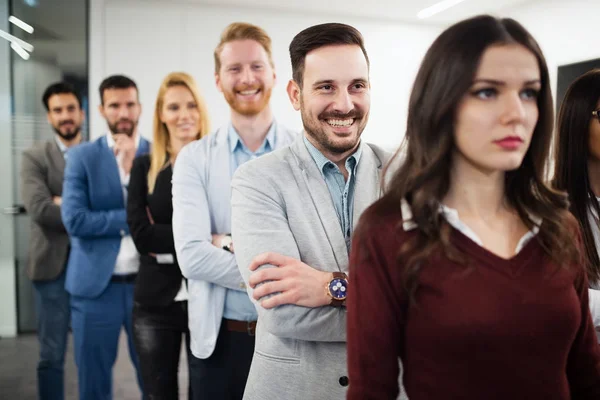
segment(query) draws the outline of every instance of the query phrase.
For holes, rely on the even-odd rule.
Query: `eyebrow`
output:
[[[327,85],[331,85],[335,83],[335,81],[331,79],[327,79],[325,80],[321,80],[314,83],[313,82],[313,87],[314,87],[327,84]],[[366,83],[369,81],[365,78],[356,78],[351,81],[350,85],[357,83]]]
[[[251,64],[249,65],[256,64],[260,64],[264,65],[266,64],[265,61],[263,61],[258,59],[256,60],[250,61],[246,63],[247,62],[237,62],[229,64],[224,64],[224,67],[227,68],[236,67],[241,66],[245,64]]]
[[[507,82],[497,80],[484,78],[479,78],[481,79],[474,79],[473,84],[481,83],[485,83],[490,84],[497,86],[505,86]],[[532,79],[534,80],[529,80],[524,82],[525,85],[528,85],[541,84],[541,80],[539,79]]]

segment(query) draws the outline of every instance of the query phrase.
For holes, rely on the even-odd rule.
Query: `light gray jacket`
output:
[[[228,142],[228,130],[226,125],[200,140],[187,144],[178,155],[172,178],[172,193],[173,211],[172,228],[177,257],[181,271],[188,280],[188,322],[191,338],[191,350],[194,356],[201,359],[206,359],[213,353],[221,325],[227,288],[244,292],[245,285],[236,263],[235,257],[230,253],[211,244],[211,234],[231,232],[231,208],[229,204],[231,193],[230,185],[232,173],[230,160],[231,152]],[[297,134],[274,122],[275,126],[275,149],[290,145]]]
[[[290,147],[279,150],[243,165],[236,172],[232,181],[232,233],[238,267],[247,284],[250,274],[247,266],[256,255],[269,251],[296,258],[319,270],[348,272],[348,253],[344,238],[327,185],[300,136]],[[290,399],[306,400],[345,399],[347,387],[340,385],[340,378],[347,377],[346,354],[346,312],[344,308],[325,307],[309,308],[286,304],[267,311],[255,303],[259,313],[254,356],[244,396],[245,400]],[[357,223],[362,212],[380,196],[380,173],[390,155],[376,146],[364,144],[356,175],[353,222]]]

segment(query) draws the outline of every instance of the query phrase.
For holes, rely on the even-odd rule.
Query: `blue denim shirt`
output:
[[[340,224],[341,229],[345,239],[348,251],[350,251],[351,238],[353,230],[353,205],[356,170],[362,151],[362,142],[358,147],[356,151],[348,157],[345,163],[346,170],[348,171],[348,178],[346,182],[342,173],[337,165],[328,159],[304,136],[304,142],[309,152],[317,165],[328,187]]]
[[[275,145],[274,141],[275,137],[275,124],[272,124],[266,136],[264,141],[258,150],[254,152],[250,151],[243,142],[231,123],[228,129],[228,138],[230,153],[231,178],[239,166],[246,162],[256,158],[264,154],[271,152]],[[228,289],[226,294],[223,317],[229,319],[243,321],[252,321],[257,320],[258,316],[254,305],[249,298],[246,292],[232,290]],[[228,204],[228,202],[224,202],[221,204]]]

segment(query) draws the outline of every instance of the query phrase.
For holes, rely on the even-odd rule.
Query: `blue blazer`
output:
[[[107,143],[106,135],[94,141],[82,144],[69,150],[64,175],[61,212],[63,222],[70,237],[71,247],[67,267],[65,288],[72,295],[92,298],[99,296],[107,286],[113,273],[122,237],[129,234],[126,213],[126,206],[116,158]],[[141,137],[136,156],[150,152],[150,143]]]

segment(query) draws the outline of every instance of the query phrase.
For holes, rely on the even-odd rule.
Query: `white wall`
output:
[[[371,62],[372,95],[370,120],[363,137],[368,141],[392,148],[399,144],[404,132],[410,89],[423,55],[440,30],[435,28],[364,19],[339,18],[332,16],[259,11],[248,8],[217,7],[173,1],[168,2],[101,0],[91,0],[90,56],[91,138],[98,137],[106,131],[105,124],[96,110],[99,103],[98,87],[102,79],[110,74],[123,73],[133,78],[139,86],[143,112],[140,122],[140,130],[145,137],[151,137],[151,121],[156,93],[163,77],[171,71],[182,70],[192,74],[196,79],[202,93],[206,97],[213,128],[226,123],[229,117],[229,109],[223,97],[215,88],[213,52],[222,31],[230,22],[239,21],[254,23],[264,28],[272,38],[274,59],[278,80],[271,102],[276,119],[290,128],[302,129],[300,117],[292,108],[285,92],[285,87],[291,75],[288,47],[294,35],[309,26],[324,22],[343,22],[353,25],[363,33]]]
[[[600,47],[598,29],[600,25],[600,1],[594,0],[581,1],[548,0],[535,3],[528,6],[517,7],[509,10],[504,15],[515,19],[525,26],[539,43],[545,55],[550,73],[553,95],[556,96],[557,84],[557,70],[559,66],[597,58],[600,58]]]

